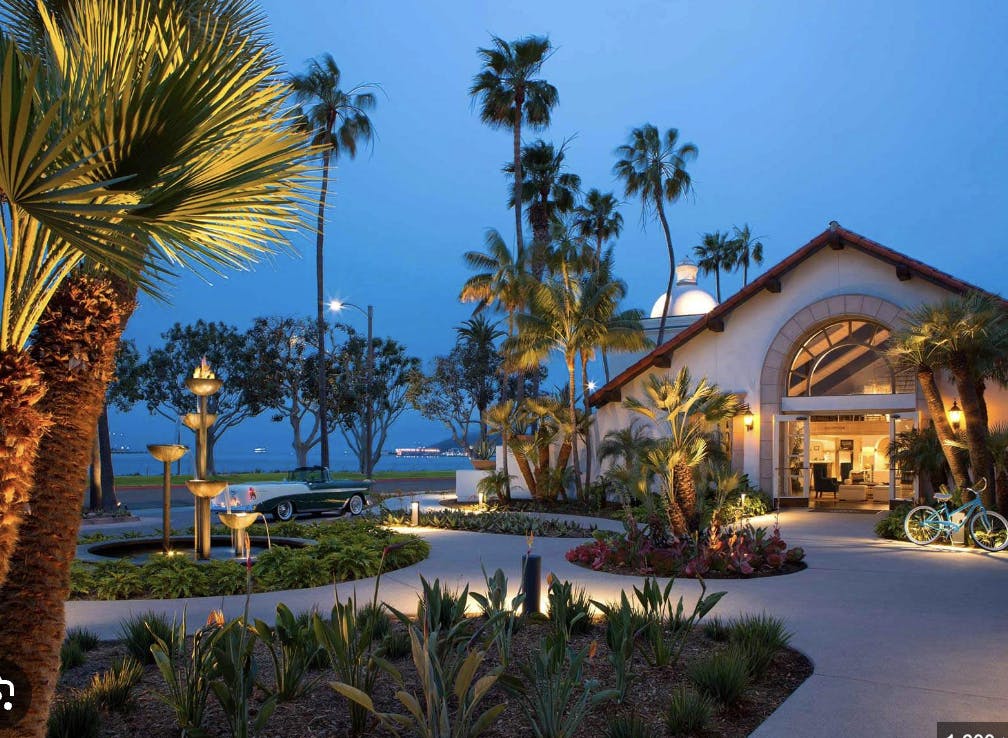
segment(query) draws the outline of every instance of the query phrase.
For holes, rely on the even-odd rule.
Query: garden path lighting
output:
[[[419,526],[420,508],[420,502],[416,500],[412,500],[410,504],[411,516],[410,515],[411,526],[415,527]]]
[[[366,401],[365,455],[364,463],[366,476],[370,477],[372,470],[373,414],[373,405],[371,397],[371,386],[373,381],[374,363],[373,328],[373,305],[368,305],[366,310],[355,304],[335,299],[330,301],[329,306],[330,310],[337,313],[347,306],[354,309],[367,317],[367,353],[365,375],[367,391]]]
[[[962,412],[958,405],[956,400],[954,400],[952,406],[948,412],[948,417],[953,430],[958,431],[962,420]]]

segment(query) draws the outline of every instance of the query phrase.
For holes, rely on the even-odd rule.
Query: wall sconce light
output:
[[[415,500],[410,503],[411,513],[411,526],[415,527],[419,525],[420,507],[420,501]]]
[[[955,399],[952,406],[948,412],[948,417],[953,430],[958,431],[962,420],[962,412]]]
[[[747,407],[745,412],[743,415],[743,423],[746,431],[748,432],[753,430],[754,426],[754,416],[750,409]]]

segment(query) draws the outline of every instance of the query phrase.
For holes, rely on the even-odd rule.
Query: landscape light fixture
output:
[[[956,400],[954,400],[952,406],[948,412],[948,417],[953,430],[958,432],[962,419],[962,412],[958,405]]]
[[[754,416],[748,406],[747,406],[745,411],[743,415],[743,424],[747,432],[752,431],[754,427]]]

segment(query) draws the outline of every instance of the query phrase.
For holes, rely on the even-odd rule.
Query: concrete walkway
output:
[[[915,546],[878,540],[872,532],[875,515],[794,511],[780,515],[781,532],[788,544],[804,546],[810,568],[794,575],[750,580],[711,581],[709,589],[729,592],[716,610],[721,616],[764,611],[785,617],[794,635],[792,644],[813,659],[816,672],[752,735],[764,737],[883,736],[906,738],[935,735],[937,721],[1008,720],[1008,617],[1008,555]],[[431,546],[431,557],[416,565],[382,577],[380,598],[408,612],[414,609],[420,574],[459,586],[482,587],[481,561],[489,572],[501,566],[516,587],[525,537],[419,529]],[[88,626],[106,637],[116,637],[121,618],[134,611],[180,612],[187,606],[191,624],[202,623],[211,609],[222,606],[229,617],[241,612],[243,596],[176,601],[68,602],[67,626]],[[543,556],[544,570],[586,587],[595,599],[612,598],[641,579],[593,572],[569,564],[562,555],[577,542],[569,539],[536,539],[533,549]],[[277,602],[283,600],[296,611],[312,607],[328,610],[333,600],[333,587],[253,595],[252,614],[269,619]],[[341,598],[356,589],[361,600],[370,599],[374,579],[337,586]],[[682,580],[676,587],[690,597],[700,591],[696,581]],[[753,521],[771,526],[772,517]]]

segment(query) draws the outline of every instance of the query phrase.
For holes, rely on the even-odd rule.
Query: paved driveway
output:
[[[876,539],[872,531],[874,515],[794,511],[780,515],[782,534],[789,544],[806,548],[809,569],[789,576],[739,581],[714,581],[711,588],[728,591],[717,611],[724,615],[763,610],[786,617],[794,636],[792,644],[813,659],[816,671],[753,735],[768,738],[831,736],[889,736],[911,738],[934,736],[938,720],[1008,720],[1008,555],[915,547]],[[423,535],[432,545],[431,557],[418,565],[386,575],[381,582],[381,598],[408,611],[414,607],[419,575],[481,587],[480,562],[490,571],[502,566],[516,585],[525,538],[424,529]],[[573,544],[569,539],[537,539],[534,548],[543,556],[544,570],[586,586],[595,598],[611,598],[640,580],[592,572],[569,564],[562,556]],[[68,626],[87,625],[109,638],[116,634],[118,621],[132,610],[182,611],[182,600],[119,603],[73,602],[67,605]],[[280,598],[296,610],[316,605],[325,609],[332,605],[332,587],[252,596],[253,615],[267,618]],[[191,599],[188,603],[190,622],[201,623],[210,609],[222,606],[231,617],[241,611],[243,597]],[[355,583],[361,599],[370,598],[373,579]],[[678,585],[685,593],[697,593],[697,583],[685,579]],[[340,596],[350,594],[354,585],[339,585]]]

